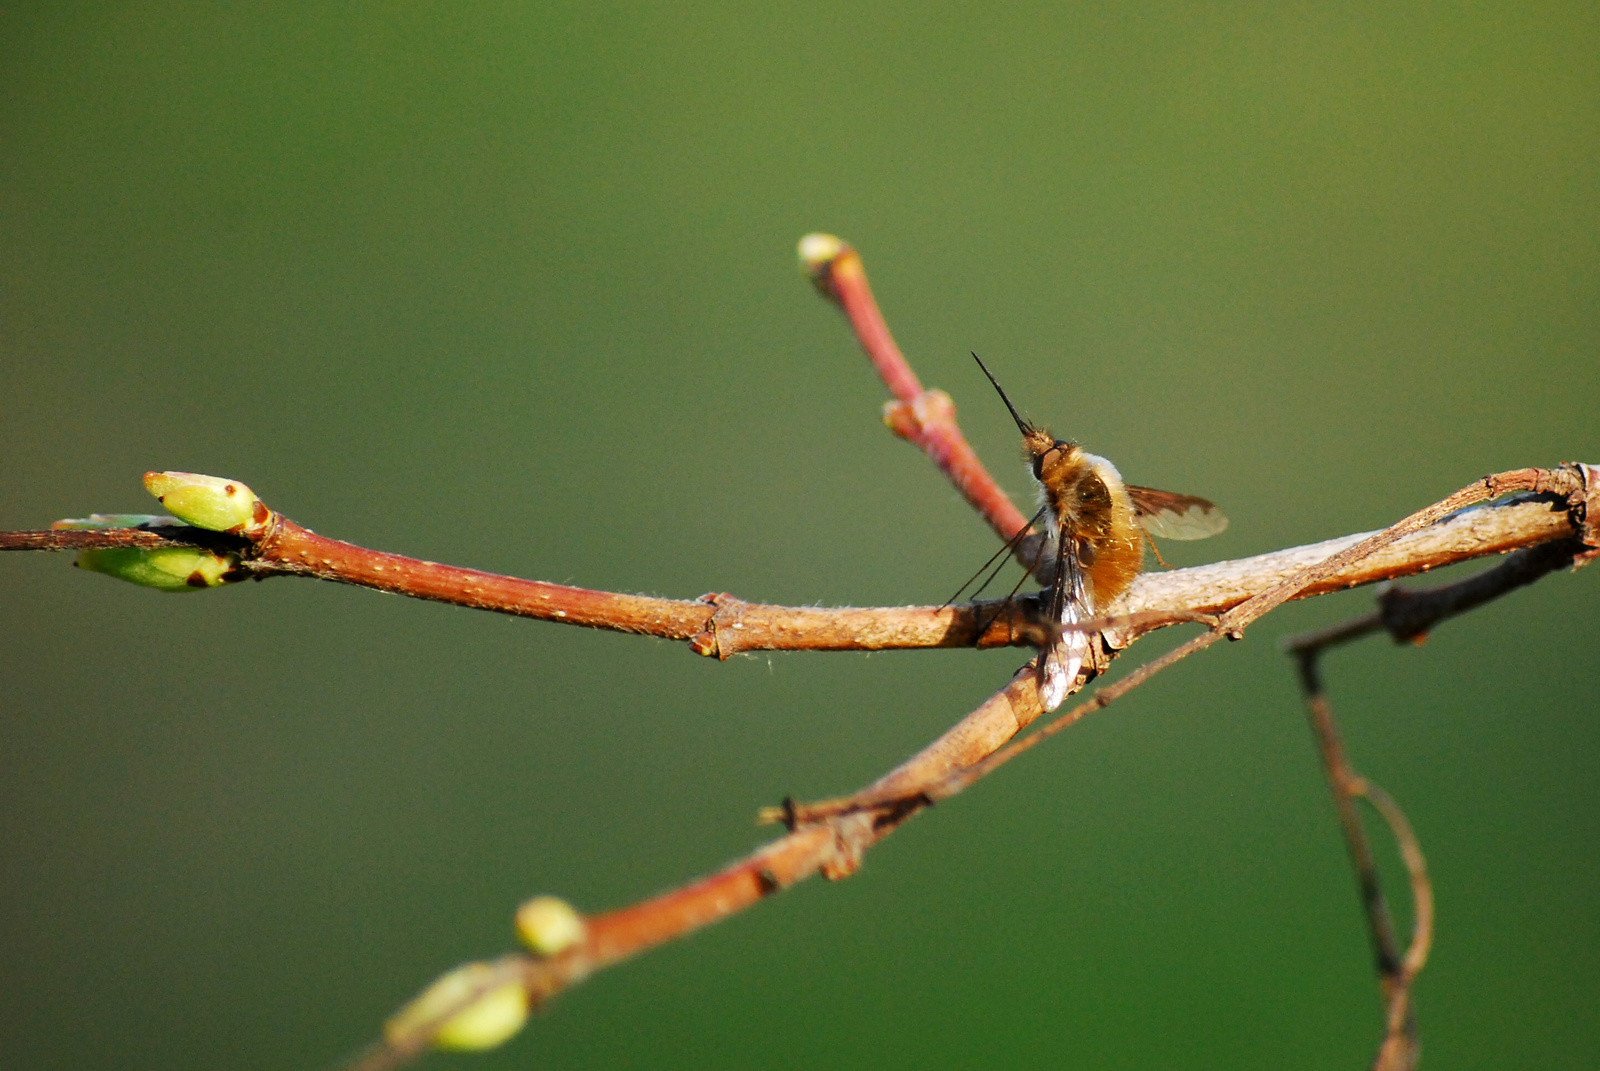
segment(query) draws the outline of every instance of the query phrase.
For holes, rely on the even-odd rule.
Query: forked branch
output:
[[[1374,1071],[1410,1071],[1421,1057],[1411,985],[1426,962],[1433,935],[1433,893],[1420,845],[1405,814],[1391,796],[1350,767],[1321,675],[1320,658],[1327,650],[1384,630],[1398,643],[1420,643],[1438,623],[1528,585],[1558,569],[1578,567],[1595,557],[1596,551],[1579,537],[1518,550],[1499,565],[1461,581],[1428,589],[1390,588],[1379,593],[1376,611],[1328,628],[1288,639],[1283,646],[1295,658],[1313,732],[1361,895],[1385,1010],[1384,1036],[1373,1062]],[[1406,951],[1401,954],[1370,844],[1355,803],[1364,798],[1387,823],[1408,871],[1413,909],[1413,934]],[[1589,500],[1578,519],[1580,530],[1593,539],[1596,515]]]

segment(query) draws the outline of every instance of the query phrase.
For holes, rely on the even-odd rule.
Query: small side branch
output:
[[[1592,466],[1572,466],[1585,485],[1583,498],[1574,500],[1572,511],[1578,537],[1519,550],[1499,565],[1467,579],[1426,590],[1389,589],[1378,596],[1379,607],[1371,614],[1289,640],[1285,646],[1295,659],[1315,739],[1360,890],[1385,1010],[1385,1034],[1373,1063],[1374,1071],[1411,1071],[1420,1055],[1411,988],[1431,949],[1434,920],[1433,892],[1419,843],[1401,808],[1386,792],[1357,773],[1348,762],[1320,672],[1320,657],[1326,650],[1384,630],[1397,642],[1420,643],[1437,624],[1527,585],[1558,569],[1581,566],[1595,556],[1593,519],[1596,488]],[[1409,874],[1414,917],[1412,939],[1403,954],[1381,889],[1372,851],[1355,804],[1364,798],[1388,824]]]
[[[924,451],[1003,541],[1010,542],[1029,526],[1028,519],[1014,505],[985,468],[958,426],[954,402],[944,390],[925,389],[895,342],[872,293],[861,258],[853,247],[833,235],[811,234],[800,240],[801,263],[819,292],[841,308],[872,365],[895,398],[884,406],[884,422],[895,434]],[[1018,540],[1013,552],[1014,560],[1046,584],[1055,568],[1041,535],[1033,533]]]
[[[1350,768],[1320,673],[1318,659],[1329,644],[1345,642],[1360,632],[1331,632],[1290,642],[1289,651],[1295,656],[1313,733],[1358,884],[1386,1012],[1384,1037],[1372,1066],[1375,1071],[1412,1071],[1420,1055],[1411,985],[1427,960],[1433,936],[1433,894],[1421,848],[1407,819],[1392,797]],[[1372,850],[1356,805],[1357,799],[1366,799],[1387,823],[1398,846],[1410,878],[1414,920],[1410,945],[1402,955],[1382,889]]]

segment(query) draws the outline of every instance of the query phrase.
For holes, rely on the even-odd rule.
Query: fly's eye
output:
[[[1040,479],[1042,471],[1042,457],[1034,457],[1031,462],[1032,473],[1035,479]]]
[[[1065,450],[1070,448],[1073,444],[1065,440],[1055,439],[1053,445],[1058,450]]]

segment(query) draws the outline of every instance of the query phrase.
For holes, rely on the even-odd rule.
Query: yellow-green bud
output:
[[[181,593],[216,587],[229,581],[227,576],[238,564],[238,558],[230,554],[221,554],[199,548],[168,547],[155,549],[135,548],[96,548],[80,550],[75,563],[78,567],[169,593]]]
[[[515,1034],[525,1023],[529,1015],[528,997],[519,978],[509,972],[504,964],[471,962],[445,973],[389,1020],[384,1027],[384,1037],[393,1045],[415,1044],[419,1032],[429,1032],[436,1048],[469,1051],[494,1048]]]
[[[515,917],[515,925],[519,938],[535,954],[544,957],[554,956],[582,940],[587,929],[582,917],[568,902],[553,896],[540,896],[527,901],[520,906]]]
[[[99,530],[125,528],[142,528],[184,526],[182,522],[173,516],[140,514],[114,514],[94,513],[87,518],[65,519],[54,521],[51,526],[52,530]]]
[[[149,472],[144,475],[144,486],[174,515],[186,523],[203,529],[249,535],[261,531],[271,512],[246,485],[237,481],[200,474],[181,472]]]

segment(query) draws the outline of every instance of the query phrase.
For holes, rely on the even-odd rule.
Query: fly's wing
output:
[[[1134,507],[1136,520],[1145,531],[1156,537],[1182,541],[1203,539],[1221,532],[1228,527],[1228,519],[1215,504],[1204,498],[1127,484],[1126,488]]]
[[[1038,689],[1042,706],[1046,712],[1054,711],[1062,704],[1090,655],[1092,638],[1087,632],[1065,631],[1039,656]],[[1092,602],[1091,580],[1081,568],[1068,538],[1063,535],[1058,542],[1058,569],[1056,581],[1052,587],[1049,615],[1051,620],[1070,625],[1090,619]]]

